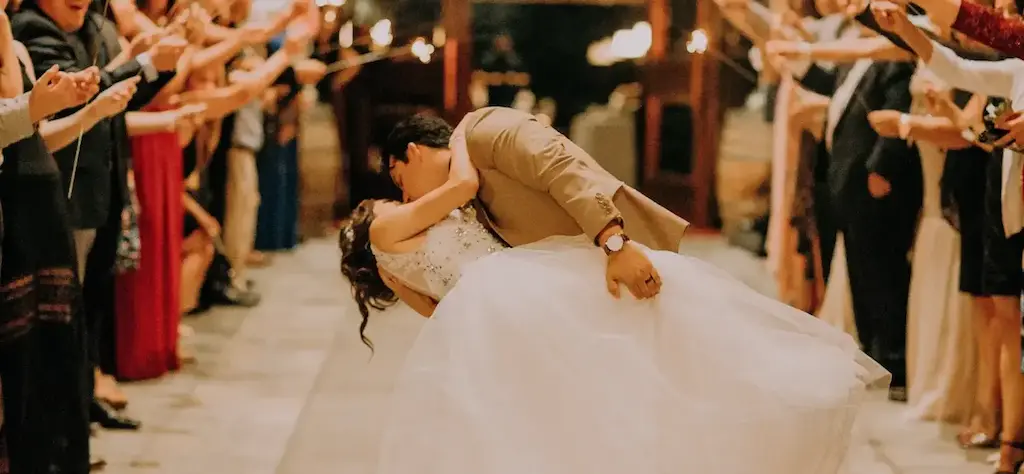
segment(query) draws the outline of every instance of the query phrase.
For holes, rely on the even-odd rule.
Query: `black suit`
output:
[[[856,91],[835,125],[826,178],[830,214],[844,238],[855,316],[859,334],[867,352],[894,374],[893,386],[905,385],[905,348],[907,309],[910,278],[910,265],[908,254],[912,247],[922,200],[922,169],[918,151],[902,139],[881,138],[870,125],[867,114],[876,110],[909,111],[912,98],[908,87],[915,68],[909,63],[876,63],[871,65],[858,84]],[[834,73],[813,66],[800,82],[815,92],[831,96],[850,69],[842,68]],[[878,200],[870,195],[867,185],[869,173],[877,173],[890,182],[892,191]]]
[[[62,71],[80,71],[95,64],[100,68],[100,89],[104,90],[121,81],[143,73],[143,66],[134,58],[109,73],[103,69],[120,51],[120,45],[107,45],[101,32],[113,24],[96,12],[89,12],[82,28],[77,33],[65,33],[44,13],[33,5],[27,5],[11,19],[14,38],[26,45],[37,77],[54,65],[58,65]],[[127,197],[126,178],[130,163],[130,149],[123,113],[101,121],[83,134],[75,181],[75,188],[68,206],[72,227],[78,229],[95,229],[106,225],[111,208],[118,210]],[[164,74],[153,82],[139,84],[138,91],[129,104],[128,110],[138,110],[152,99],[172,76]],[[71,145],[55,152],[54,156],[62,173],[65,189],[69,188],[75,164],[76,147],[74,141]],[[67,109],[58,115],[64,117],[79,109]]]

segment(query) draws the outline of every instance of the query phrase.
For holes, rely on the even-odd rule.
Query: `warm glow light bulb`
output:
[[[709,44],[709,39],[706,32],[700,29],[697,29],[692,32],[689,40],[686,45],[686,50],[691,54],[703,54],[708,50]]]
[[[340,27],[338,35],[339,45],[343,48],[349,48],[353,46],[354,40],[354,28],[353,23],[350,21]]]
[[[386,19],[382,19],[372,26],[369,34],[374,45],[380,47],[385,47],[390,45],[393,41],[392,24],[390,20]]]
[[[410,52],[422,62],[425,64],[430,62],[434,49],[433,45],[427,44],[424,38],[417,38],[410,47]]]
[[[441,26],[435,26],[432,33],[432,44],[436,47],[440,47],[444,45],[446,41],[446,33],[445,29]]]

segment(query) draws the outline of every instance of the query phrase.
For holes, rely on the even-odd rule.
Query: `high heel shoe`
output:
[[[97,423],[102,427],[106,429],[119,430],[138,430],[141,426],[141,422],[123,415],[104,401],[94,397],[90,406],[90,417],[91,421]]]
[[[1014,461],[1012,470],[1001,470],[996,472],[995,474],[1018,474],[1024,464],[1024,455],[1020,459]],[[1010,441],[1001,441],[1000,445],[1010,447],[1012,450],[1024,452],[1024,442]]]

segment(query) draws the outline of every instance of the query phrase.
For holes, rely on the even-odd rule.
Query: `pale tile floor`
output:
[[[330,240],[309,243],[293,254],[279,256],[271,268],[255,273],[265,302],[254,310],[220,309],[187,322],[197,331],[189,341],[199,358],[199,364],[180,373],[157,381],[125,385],[131,399],[130,412],[145,421],[141,433],[101,432],[94,449],[108,460],[107,473],[229,474],[372,474],[377,443],[386,419],[387,394],[402,357],[422,321],[404,307],[377,316],[371,332],[378,350],[372,360],[355,335],[358,315],[339,274],[335,248]],[[978,460],[969,461],[951,442],[952,430],[932,424],[905,422],[899,407],[878,399],[871,401],[858,426],[849,474],[986,474],[993,471]],[[743,251],[727,248],[717,239],[693,238],[683,250],[723,266],[762,291],[772,291],[759,263]]]

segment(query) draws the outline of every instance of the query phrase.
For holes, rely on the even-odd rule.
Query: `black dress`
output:
[[[14,474],[61,473],[89,473],[89,427],[88,406],[92,392],[91,370],[87,361],[86,334],[76,267],[75,249],[68,218],[67,201],[58,166],[37,134],[3,149],[5,160],[0,173],[0,203],[3,207],[6,227],[1,248],[3,265],[0,269],[0,375],[4,418],[0,442],[5,442],[10,471]]]

